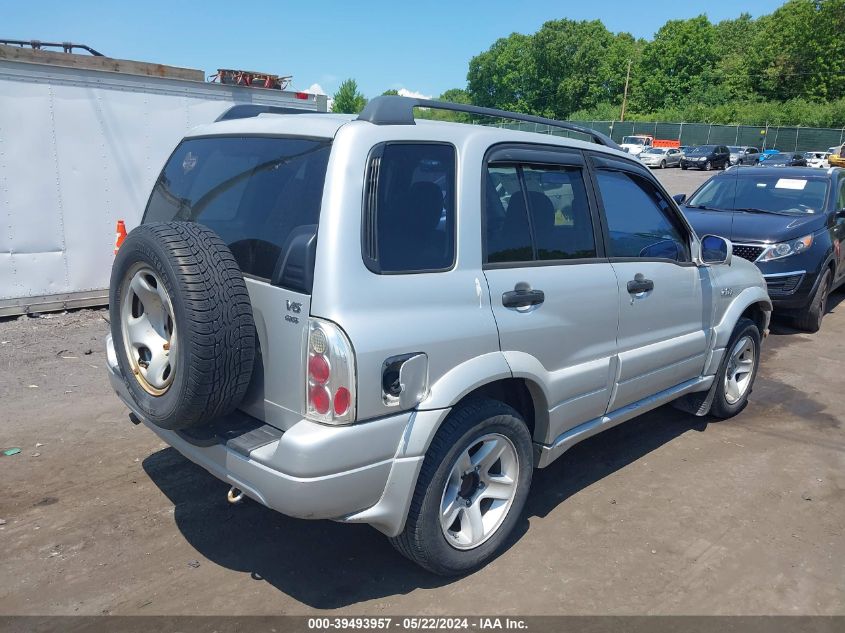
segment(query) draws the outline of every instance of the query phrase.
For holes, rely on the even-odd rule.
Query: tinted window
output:
[[[702,206],[717,210],[730,210],[750,208],[783,213],[819,213],[823,209],[828,187],[826,180],[819,178],[783,177],[777,173],[765,175],[757,174],[731,177],[722,176],[711,179],[685,204],[690,207]]]
[[[380,273],[403,273],[445,270],[451,268],[454,262],[455,164],[455,150],[451,145],[414,143],[390,143],[377,147],[370,161],[367,178],[367,190],[364,221],[364,259],[370,269]]]
[[[670,219],[672,213],[668,203],[653,184],[644,178],[624,172],[617,171],[599,170],[596,175],[604,207],[609,237],[609,257],[622,257],[664,258],[679,261],[689,261],[688,248],[683,234]]]
[[[589,205],[581,169],[561,166],[493,165],[488,168],[486,206],[487,241],[486,248],[488,262],[515,262],[537,260],[559,260],[596,257],[596,250]]]
[[[272,277],[289,239],[299,227],[315,229],[318,222],[327,163],[330,151],[330,141],[290,138],[240,137],[214,137],[184,140],[177,148],[157,180],[146,209],[143,222],[180,220],[199,222],[214,230],[228,245],[244,273],[267,279]]]

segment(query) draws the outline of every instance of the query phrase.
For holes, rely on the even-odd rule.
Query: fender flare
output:
[[[755,304],[762,304],[765,312],[771,314],[772,304],[767,292],[762,286],[751,286],[743,290],[733,300],[723,315],[721,320],[714,328],[715,335],[713,349],[724,348],[727,344],[738,320],[748,307]]]

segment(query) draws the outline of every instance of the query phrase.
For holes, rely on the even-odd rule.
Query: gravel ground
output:
[[[147,428],[133,426],[105,379],[105,309],[0,320],[0,448],[20,447],[21,453],[0,459],[0,614],[304,614],[325,610],[359,614],[845,614],[845,417],[841,397],[845,367],[845,294],[834,294],[823,330],[817,335],[800,334],[778,324],[765,344],[761,371],[749,407],[735,419],[717,423],[665,407],[579,444],[549,468],[537,472],[525,515],[508,550],[476,574],[452,581],[429,576],[399,556],[377,532],[365,526],[293,520],[250,502],[234,507],[224,500],[227,487],[162,443]],[[706,175],[671,169],[658,173],[672,192],[691,192]]]

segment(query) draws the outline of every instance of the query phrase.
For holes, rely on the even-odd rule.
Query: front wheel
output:
[[[665,169],[666,167],[666,161],[664,160],[662,160],[659,167],[661,168],[659,169]]]
[[[682,170],[687,170],[688,168],[687,166],[682,164],[681,166],[680,166]]]
[[[828,267],[825,271],[817,289],[806,309],[795,320],[797,327],[802,330],[813,333],[820,331],[822,322],[826,309],[827,300],[830,290],[832,274]]]
[[[710,171],[712,167],[711,163],[709,160],[705,162],[704,166],[704,170],[706,171]]]
[[[422,466],[403,532],[390,541],[400,553],[433,573],[448,576],[465,573],[483,565],[496,554],[518,521],[526,500],[533,473],[532,440],[524,421],[511,407],[493,399],[474,399],[454,409],[433,439]]]
[[[735,415],[745,408],[754,383],[759,365],[761,344],[761,335],[754,321],[742,317],[737,323],[726,349],[725,354],[716,377],[716,390],[710,412],[717,418],[725,419]]]

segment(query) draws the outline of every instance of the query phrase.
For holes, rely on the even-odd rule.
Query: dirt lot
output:
[[[233,508],[225,500],[227,487],[164,445],[146,428],[133,426],[106,382],[103,342],[108,327],[101,309],[0,321],[0,445],[21,448],[19,455],[0,457],[0,614],[301,614],[327,609],[359,614],[588,614],[845,614],[845,413],[841,405],[845,362],[845,293],[834,294],[822,333],[801,335],[780,324],[765,343],[763,364],[749,407],[734,420],[716,423],[665,407],[582,443],[536,476],[523,521],[510,548],[487,567],[469,577],[448,581],[425,574],[393,551],[383,537],[368,527],[289,519],[251,502]],[[672,192],[691,192],[706,176],[673,170],[660,174]]]

